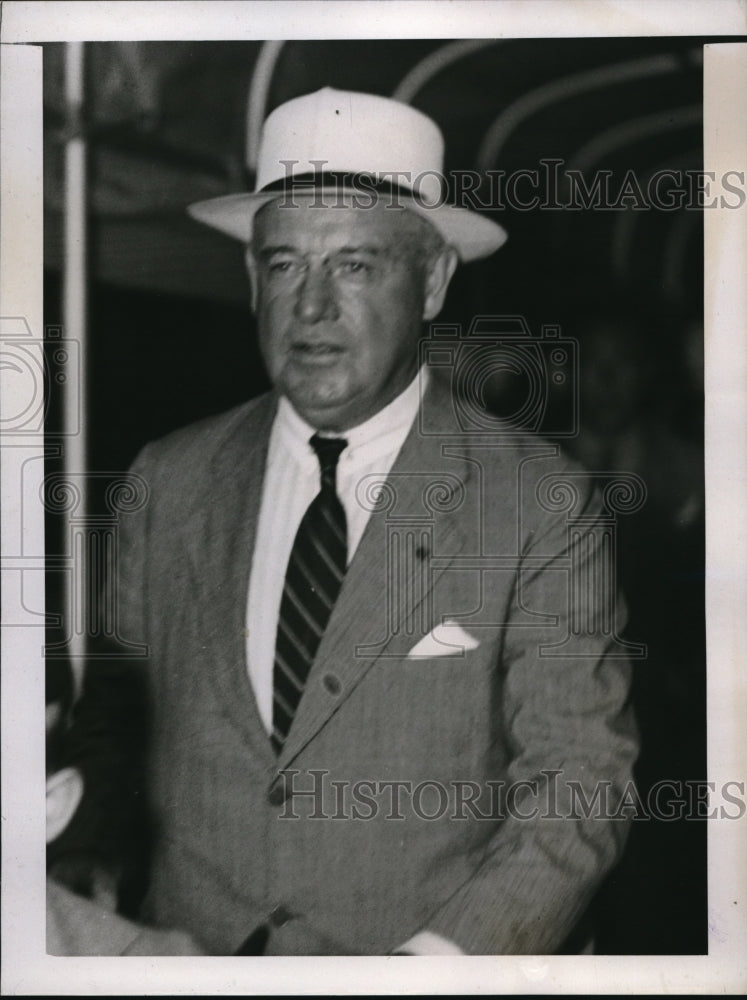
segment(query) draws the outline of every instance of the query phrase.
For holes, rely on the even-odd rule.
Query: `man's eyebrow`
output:
[[[327,256],[333,256],[343,254],[350,254],[365,253],[375,256],[387,251],[389,248],[371,244],[353,244],[343,246],[331,251]],[[297,247],[290,245],[283,244],[281,245],[270,245],[259,248],[258,254],[263,257],[267,257],[277,253],[298,254],[303,256],[304,252]]]
[[[377,245],[363,244],[358,245],[347,245],[340,248],[335,253],[347,254],[366,253],[376,256],[385,249]]]
[[[258,251],[261,256],[268,256],[277,253],[298,253],[299,251],[294,247],[290,245],[268,245],[270,246],[260,247]]]

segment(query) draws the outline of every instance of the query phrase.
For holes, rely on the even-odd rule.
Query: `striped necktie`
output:
[[[336,491],[336,470],[339,457],[348,442],[340,438],[325,438],[315,435],[309,440],[319,459],[321,478],[321,489],[304,514],[294,541],[288,564],[279,615],[273,675],[273,729],[271,738],[274,749],[279,752],[288,733],[310,669],[339,592],[346,569],[347,557],[347,528],[345,512]]]

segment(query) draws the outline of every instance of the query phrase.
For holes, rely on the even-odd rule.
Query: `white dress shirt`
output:
[[[300,417],[286,398],[281,397],[271,432],[250,580],[247,615],[246,650],[249,678],[253,688],[261,720],[269,734],[272,728],[274,654],[279,613],[287,566],[294,539],[304,513],[320,489],[320,471],[318,458],[309,442],[316,430]],[[339,458],[337,470],[337,491],[346,514],[348,537],[348,563],[352,559],[367,524],[371,511],[356,500],[356,488],[365,476],[374,475],[384,478],[389,472],[418,412],[422,392],[427,384],[428,371],[424,368],[400,395],[367,421],[339,435],[349,442]]]

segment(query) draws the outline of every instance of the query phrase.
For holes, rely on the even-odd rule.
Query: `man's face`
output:
[[[429,224],[404,209],[386,208],[381,202],[373,207],[320,207],[303,201],[281,208],[276,201],[265,206],[255,218],[254,239],[248,262],[253,285],[261,351],[272,383],[289,398],[299,414],[317,429],[343,431],[364,422],[399,394],[415,376],[422,322],[438,314],[457,259],[451,250],[426,254]]]

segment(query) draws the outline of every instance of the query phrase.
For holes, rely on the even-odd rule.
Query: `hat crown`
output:
[[[258,158],[256,190],[301,175],[323,172],[375,174],[377,178],[414,190],[424,198],[438,200],[441,194],[444,151],[444,139],[438,126],[424,114],[398,101],[376,95],[325,88],[286,102],[271,113],[264,124]]]
[[[365,174],[379,182],[376,189],[386,192],[390,188],[404,193],[403,206],[426,219],[457,252],[463,262],[487,257],[505,242],[507,234],[501,225],[470,209],[447,204],[443,174],[444,142],[440,129],[430,118],[406,104],[389,98],[358,92],[342,91],[327,87],[284,103],[275,109],[265,121],[259,146],[255,192],[230,194],[194,203],[187,208],[192,217],[248,245],[252,241],[255,214],[265,204],[279,197],[279,189],[293,185],[293,179],[312,174],[316,180],[315,188],[332,190],[336,198],[345,186],[345,175]],[[299,179],[298,192],[310,189]]]

